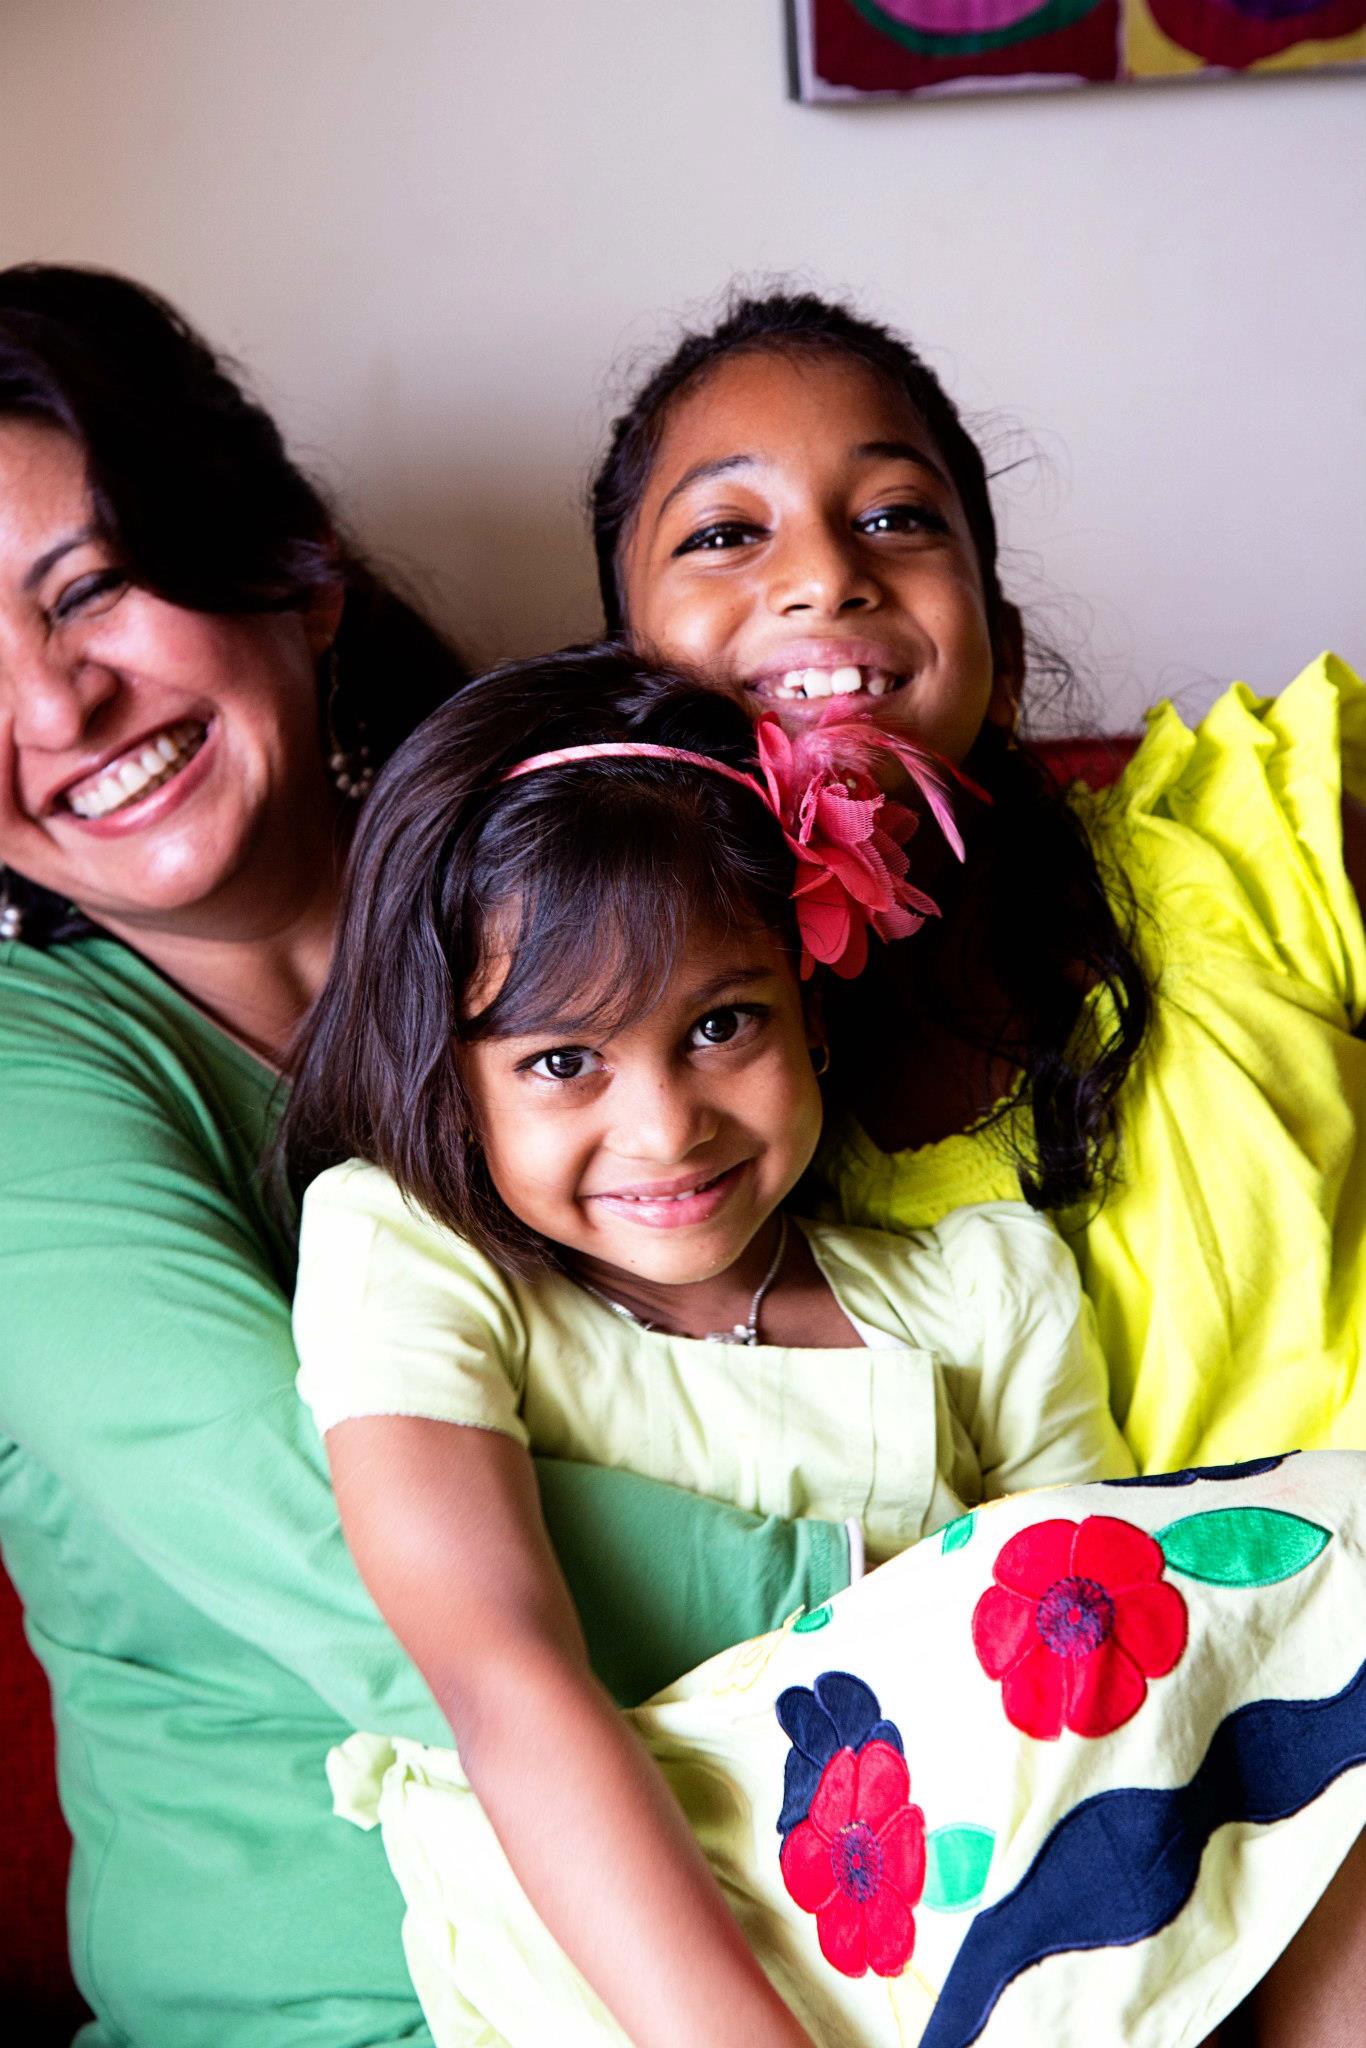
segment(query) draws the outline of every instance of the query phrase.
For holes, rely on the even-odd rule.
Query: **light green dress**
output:
[[[1097,1316],[1118,1421],[1145,1472],[1313,1445],[1366,1447],[1366,1038],[1366,932],[1342,863],[1341,792],[1366,800],[1366,686],[1340,661],[1325,655],[1271,700],[1235,684],[1192,731],[1169,703],[1150,713],[1147,736],[1114,790],[1074,796],[1103,864],[1130,877],[1139,902],[1138,949],[1156,985],[1152,1030],[1120,1094],[1119,1182],[1094,1214],[1060,1218]],[[919,1230],[957,1205],[1020,1194],[999,1127],[885,1155],[854,1125],[832,1131],[818,1163],[844,1219],[889,1230]]]
[[[864,1348],[739,1347],[642,1329],[557,1273],[524,1282],[502,1274],[486,1256],[410,1207],[386,1173],[358,1161],[325,1172],[304,1195],[294,1316],[301,1391],[323,1433],[348,1417],[395,1412],[503,1432],[539,1453],[631,1470],[767,1515],[858,1520],[871,1561],[887,1558],[984,1498],[1011,1490],[1124,1473],[1133,1468],[1108,1411],[1104,1372],[1072,1259],[1049,1222],[1018,1202],[959,1212],[911,1239],[829,1225],[800,1224],[837,1301],[864,1339]]]
[[[1132,1472],[1132,1463],[1109,1413],[1102,1361],[1071,1257],[1048,1221],[1018,1202],[960,1211],[912,1239],[834,1226],[798,1225],[864,1348],[738,1347],[641,1329],[559,1274],[522,1282],[408,1204],[387,1174],[356,1160],[321,1175],[304,1196],[294,1314],[301,1391],[323,1433],[354,1416],[401,1414],[502,1432],[535,1450],[668,1479],[761,1513],[855,1519],[876,1563],[1001,1493]],[[468,1851],[480,1863],[488,1845],[453,1847],[446,1830],[468,1826],[460,1767],[451,1750],[390,1742],[369,1730],[336,1754],[332,1768],[345,1814],[372,1823],[378,1784],[390,1773],[385,1842],[408,1899],[405,1933],[411,1967],[439,2042],[483,2042],[449,1967],[452,1954],[498,1946],[465,1941],[460,1906],[437,1873]],[[517,2038],[559,2042],[580,1995],[562,1959],[549,1962]],[[418,1771],[428,1791],[399,1796]]]

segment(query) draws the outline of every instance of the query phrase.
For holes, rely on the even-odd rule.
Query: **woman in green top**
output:
[[[463,676],[458,659],[426,622],[371,573],[285,454],[277,431],[168,306],[124,280],[89,272],[27,266],[0,273],[0,1520],[4,1552],[53,1687],[62,1798],[75,1838],[70,1901],[75,1974],[96,2015],[83,2048],[346,2048],[428,2040],[400,1954],[399,1902],[378,1843],[331,1820],[322,1759],[353,1726],[439,1742],[445,1723],[363,1591],[341,1541],[321,1447],[297,1397],[289,1318],[292,1249],[261,1189],[257,1165],[272,1129],[278,1059],[330,958],[339,866],[372,769]],[[846,1538],[824,1524],[765,1524],[627,1477],[552,1465],[541,1472],[546,1513],[592,1643],[595,1612],[611,1618],[601,1672],[631,1697],[846,1582]]]

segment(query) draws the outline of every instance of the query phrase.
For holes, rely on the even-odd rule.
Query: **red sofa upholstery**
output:
[[[23,1635],[19,1602],[7,1577],[0,1571],[0,1752],[11,1760],[9,1788],[0,1815],[0,2011],[21,2022],[17,2037],[29,2048],[53,2048],[68,2042],[87,2013],[71,1979],[65,1941],[65,1891],[70,1844],[57,1799],[47,1682]]]
[[[64,1901],[70,1842],[56,1797],[49,1698],[45,1679],[23,1635],[19,1604],[7,1577],[0,1571],[0,1752],[12,1762],[9,1790],[0,1808],[0,2012],[23,2019],[23,2048],[60,2048],[88,2013],[71,1979],[66,1950]],[[1079,779],[1098,787],[1112,780],[1132,752],[1136,741],[1124,737],[1045,742],[1037,749],[1060,784]]]
[[[1103,788],[1114,780],[1132,756],[1138,744],[1138,735],[1076,737],[1036,742],[1034,748],[1057,783],[1064,788],[1079,780],[1092,788]]]

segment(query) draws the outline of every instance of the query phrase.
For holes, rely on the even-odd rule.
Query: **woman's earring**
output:
[[[7,870],[0,869],[0,942],[16,942],[23,934],[23,913],[10,896]]]
[[[351,744],[347,745],[342,738],[338,715],[341,699],[338,658],[334,644],[328,651],[325,660],[327,684],[325,718],[328,752],[327,765],[335,787],[345,800],[359,803],[370,793],[375,777],[363,721],[357,714],[350,721],[353,732]]]
[[[818,1045],[810,1048],[813,1070],[817,1078],[823,1077],[830,1068],[830,1053],[828,1045],[823,1042]]]

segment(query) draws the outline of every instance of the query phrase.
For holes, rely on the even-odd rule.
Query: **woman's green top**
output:
[[[432,1697],[370,1603],[342,1542],[321,1445],[297,1393],[289,1308],[294,1251],[265,1198],[258,1166],[272,1127],[276,1081],[124,946],[94,937],[40,952],[19,943],[0,947],[0,1537],[54,1694],[61,1797],[75,1840],[69,1907],[75,1976],[97,2016],[81,2048],[357,2048],[429,2040],[402,1962],[399,1900],[378,1841],[332,1819],[325,1753],[358,1726],[438,1744],[450,1738]],[[817,1604],[848,1579],[845,1534],[823,1523],[769,1523],[624,1475],[553,1463],[540,1471],[547,1516],[603,1675],[622,1698],[638,1698],[720,1647],[764,1630],[801,1603]]]

